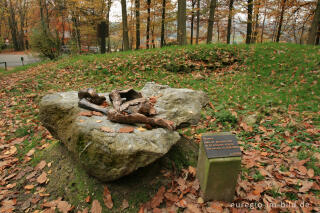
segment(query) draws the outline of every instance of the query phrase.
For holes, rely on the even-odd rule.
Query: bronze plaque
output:
[[[229,157],[237,157],[241,156],[241,151],[236,139],[235,135],[229,134],[231,135],[210,135],[202,136],[202,140],[207,156],[210,160],[212,158]]]

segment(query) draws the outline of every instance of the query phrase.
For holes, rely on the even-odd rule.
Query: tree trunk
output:
[[[317,5],[313,19],[309,33],[307,44],[313,45],[317,43],[317,39],[319,35],[320,19],[320,0],[318,0]]]
[[[106,19],[106,26],[107,42],[107,52],[111,52],[110,33],[110,10],[112,2],[111,0],[108,0],[107,3]]]
[[[17,51],[21,49],[20,48],[18,40],[18,33],[17,24],[16,20],[15,13],[11,0],[9,0],[9,14],[10,12],[8,19],[9,26],[13,43],[14,49],[15,50]]]
[[[207,43],[211,43],[212,42],[213,28],[214,23],[214,19],[216,4],[216,0],[211,0],[210,4],[210,8],[208,24],[207,35]]]
[[[121,0],[122,14],[122,20],[123,36],[123,49],[124,51],[129,50],[129,43],[128,30],[127,19],[127,15],[126,0]]]
[[[248,0],[248,9],[247,13],[248,11],[247,26],[247,31],[246,40],[246,44],[250,44],[251,43],[252,25],[252,20],[253,4],[253,0]]]
[[[301,31],[300,38],[300,42],[298,43],[303,44],[303,40],[304,30],[304,26],[303,24]]]
[[[19,9],[20,21],[20,27],[19,40],[19,44],[20,50],[24,50],[25,49],[24,36],[25,38],[24,33],[25,16],[26,12],[26,2],[25,0],[22,6],[20,1]]]
[[[78,19],[79,17],[73,12],[72,16],[72,20],[74,27],[74,37],[75,37],[79,53],[80,51],[81,53],[81,41],[80,28],[79,30],[80,24]]]
[[[281,30],[283,21],[284,12],[285,10],[286,0],[282,0],[281,6],[281,10],[279,23],[277,32],[276,41],[277,42],[279,42],[281,34]]]
[[[100,40],[100,48],[101,54],[104,54],[106,51],[106,39],[105,41],[106,35],[106,31],[107,25],[105,21],[102,21],[102,22],[98,24],[98,36]]]
[[[257,38],[259,25],[259,19],[260,5],[260,1],[258,0],[257,1],[255,5],[255,23],[253,36],[252,41],[251,43],[255,43],[257,42]]]
[[[195,14],[194,9],[196,1],[197,0],[192,0],[192,8],[191,23],[191,31],[190,40],[190,44],[193,44],[193,36],[194,24],[194,20]]]
[[[262,27],[261,36],[261,37],[260,39],[262,44],[263,40],[264,32],[265,24],[266,14],[267,4],[266,6],[267,1],[265,0],[264,3],[265,3],[264,6],[265,10],[264,8],[264,15]]]
[[[163,47],[165,44],[165,21],[166,5],[166,0],[162,0],[162,12],[161,27],[161,38],[160,47]]]
[[[150,20],[151,0],[147,0],[147,14],[148,12],[147,19],[147,24],[146,39],[146,48],[149,49],[150,37]]]
[[[218,19],[217,21],[217,36],[218,44],[220,41],[220,24]]]
[[[186,43],[186,0],[178,0],[178,23],[177,36],[177,40],[179,45],[185,45]]]
[[[137,50],[140,49],[140,0],[135,0],[135,9],[136,15],[135,13],[136,17],[136,48]]]
[[[199,35],[200,21],[200,0],[197,0],[197,19],[196,34],[196,44],[199,44]]]
[[[320,26],[319,24],[318,31],[316,39],[315,45],[319,45],[320,39]]]
[[[234,0],[229,0],[229,10],[228,19],[227,34],[227,44],[230,44],[231,30],[232,26],[233,6]]]

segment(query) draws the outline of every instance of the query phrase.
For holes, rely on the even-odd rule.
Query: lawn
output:
[[[320,47],[286,44],[277,44],[268,43],[253,45],[201,45],[125,52],[102,55],[71,56],[2,74],[0,90],[0,142],[1,160],[0,167],[1,185],[0,200],[5,208],[22,210],[38,210],[51,208],[48,201],[61,199],[71,204],[75,210],[92,209],[92,200],[98,199],[105,212],[136,212],[140,209],[150,208],[150,202],[160,187],[165,185],[166,193],[164,199],[157,207],[176,211],[186,209],[194,212],[219,211],[223,208],[229,208],[236,203],[260,203],[268,210],[268,203],[286,204],[282,210],[290,210],[290,204],[308,203],[311,207],[303,209],[308,211],[320,212],[320,82]],[[112,183],[101,183],[85,174],[78,165],[72,164],[72,158],[65,153],[62,145],[49,134],[41,125],[38,118],[39,111],[38,107],[41,97],[49,93],[92,87],[102,92],[131,87],[139,90],[148,80],[173,87],[186,88],[205,91],[210,96],[210,104],[203,110],[201,122],[196,126],[187,127],[178,131],[196,146],[202,133],[211,132],[231,131],[237,135],[242,151],[242,169],[238,184],[234,203],[212,202],[203,203],[199,197],[199,189],[183,195],[179,189],[178,179],[187,176],[185,184],[189,185],[195,182],[190,165],[194,167],[196,160],[187,158],[195,153],[183,152],[176,146],[165,158],[129,177]],[[114,205],[110,211],[103,204],[103,193],[105,184],[109,187]],[[36,178],[44,172],[48,175],[47,182],[40,185]],[[168,180],[153,183],[150,177]],[[180,196],[178,200],[172,199],[167,193]],[[141,178],[143,183],[134,187]],[[41,162],[45,162],[45,167],[41,168]],[[127,200],[129,207],[123,208]]]

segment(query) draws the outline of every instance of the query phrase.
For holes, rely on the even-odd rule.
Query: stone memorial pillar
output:
[[[233,201],[238,176],[240,172],[241,164],[241,151],[236,139],[235,135],[228,133],[220,133],[216,134],[204,134],[201,139],[197,169],[197,178],[199,179],[201,190],[202,196],[205,201],[211,200],[224,201],[230,202]]]

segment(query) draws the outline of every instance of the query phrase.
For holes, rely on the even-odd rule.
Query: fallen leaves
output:
[[[82,116],[91,117],[93,115],[93,111],[83,111],[81,112],[77,115]]]
[[[103,197],[103,199],[104,203],[108,209],[112,209],[113,207],[113,203],[110,191],[108,189],[106,185],[104,188]]]
[[[135,130],[134,129],[133,127],[124,127],[120,128],[118,132],[121,133],[131,133]]]
[[[155,196],[152,198],[151,203],[151,207],[154,208],[158,207],[163,201],[164,196],[165,188],[164,186],[161,186]]]
[[[72,207],[68,202],[64,201],[58,201],[58,203],[57,208],[63,213],[69,213],[67,212],[71,211]]]
[[[42,184],[46,182],[47,180],[47,174],[45,172],[41,172],[43,173],[37,178],[37,182],[40,184]]]
[[[299,189],[299,192],[306,192],[310,190],[313,185],[313,182],[309,181],[305,181],[301,182],[302,187]]]
[[[102,208],[98,200],[93,200],[91,209],[91,213],[101,213],[102,212]]]
[[[30,190],[34,188],[34,185],[27,185],[23,188],[29,190]]]
[[[127,200],[125,199],[124,199],[120,208],[121,210],[122,211],[128,208],[129,208],[129,204]]]
[[[6,155],[9,155],[10,156],[16,153],[17,152],[17,148],[15,146],[11,146],[10,149],[3,153]]]
[[[248,132],[252,132],[253,130],[253,128],[245,123],[246,122],[241,122],[240,125],[240,127],[242,127],[244,131]]]
[[[103,126],[99,128],[101,129],[101,130],[105,132],[112,133],[114,132],[114,130],[108,127]]]
[[[26,156],[30,157],[31,156],[35,153],[35,149],[33,148],[27,152]]]
[[[42,170],[44,167],[45,169],[46,163],[47,162],[43,160],[41,161],[36,165],[35,170]]]

